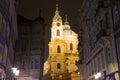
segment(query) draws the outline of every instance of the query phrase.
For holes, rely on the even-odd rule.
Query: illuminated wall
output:
[[[78,45],[78,36],[75,32],[70,29],[70,27],[69,23],[67,19],[67,16],[65,21],[63,25],[62,18],[59,14],[58,6],[56,6],[55,17],[54,15],[51,27],[51,41],[49,43],[49,57],[47,63],[49,63],[44,66],[48,67],[46,66],[50,65],[50,74],[53,80],[54,79],[66,79],[71,78],[71,74],[75,72],[76,75],[78,73],[76,72],[78,69],[76,65],[76,63],[79,59],[78,50],[77,51]]]

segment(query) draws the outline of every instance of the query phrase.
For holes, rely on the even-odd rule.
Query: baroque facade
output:
[[[43,18],[41,16],[37,18],[34,20],[29,20],[19,15],[18,18],[18,39],[16,43],[16,49],[15,62],[16,68],[17,66],[20,71],[20,74],[18,78],[18,80],[41,80],[43,73],[43,67],[44,53],[45,55],[44,51],[44,47],[45,44],[44,39],[45,33],[44,35],[45,31],[45,22]]]
[[[113,6],[112,7],[112,3],[113,5],[112,0],[84,0],[82,4],[82,6],[80,10],[79,23],[80,27],[79,36],[80,37],[79,41],[81,42],[79,45],[79,50],[81,53],[81,57],[79,62],[78,63],[79,69],[80,67],[81,76],[81,80],[93,80],[95,79],[95,75],[97,75],[97,73],[101,73],[101,76],[98,78],[101,80],[101,79],[108,80],[112,79],[115,80],[120,80],[119,77],[119,69],[117,59],[115,43],[114,29],[112,28],[114,27],[113,22],[113,18],[116,20],[120,17],[116,16],[118,15],[118,11],[117,13],[115,5]],[[114,12],[114,14],[116,17],[113,17],[113,14]],[[119,43],[119,40],[118,41]]]
[[[43,80],[49,80],[47,79],[54,80],[79,80],[78,71],[78,67],[77,69],[76,63],[79,59],[78,48],[78,36],[75,32],[70,29],[70,27],[69,23],[67,19],[67,16],[66,18],[64,23],[63,24],[62,18],[59,14],[58,5],[56,5],[56,8],[55,15],[54,15],[51,27],[51,39],[49,43],[49,56],[47,60],[44,65],[44,75],[48,75],[49,76],[45,76]]]
[[[17,39],[17,27],[16,12],[16,5],[15,7],[16,1],[14,0],[0,0],[0,79],[3,80],[7,79],[9,80],[13,80],[14,78],[14,76],[11,70],[11,68],[15,65],[13,64],[14,62],[14,54],[15,50],[14,52],[15,43]]]

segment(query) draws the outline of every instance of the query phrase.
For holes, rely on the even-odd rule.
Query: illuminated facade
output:
[[[58,7],[57,5],[56,7],[55,16],[53,18],[51,29],[51,41],[49,43],[49,57],[47,61],[44,66],[44,75],[48,73],[47,71],[49,70],[49,73],[52,79],[53,80],[57,80],[61,79],[68,80],[78,80],[78,69],[76,65],[76,63],[79,59],[78,48],[78,36],[75,32],[70,29],[70,27],[69,23],[67,19],[67,16],[63,25],[62,18],[59,14]],[[73,77],[75,78],[72,78]]]

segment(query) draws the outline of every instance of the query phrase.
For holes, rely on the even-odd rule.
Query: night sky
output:
[[[75,1],[71,0],[19,0],[18,2],[18,6],[17,6],[18,8],[17,13],[27,18],[32,20],[36,18],[37,17],[39,17],[40,13],[40,9],[41,11],[41,15],[45,20],[47,26],[46,27],[46,49],[45,51],[47,52],[44,52],[48,54],[48,45],[50,38],[50,30],[52,19],[54,15],[56,7],[56,3],[57,5],[58,3],[59,7],[60,14],[64,22],[65,16],[66,15],[68,16],[68,20],[70,23],[72,31],[73,29],[76,32],[78,32],[78,17],[79,13],[78,9],[79,10],[81,6],[82,0],[73,0]]]
[[[71,27],[74,31],[76,31],[78,26],[78,9],[80,8],[81,4],[81,0],[74,0],[76,1],[70,0],[19,0],[18,5],[18,14],[19,14],[29,19],[34,19],[39,16],[40,8],[41,10],[41,15],[45,20],[48,27],[49,28],[50,28],[52,20],[52,19],[54,15],[56,4],[56,2],[59,6],[59,8],[60,14],[64,21],[64,19],[66,14],[68,15],[68,19],[70,23]]]

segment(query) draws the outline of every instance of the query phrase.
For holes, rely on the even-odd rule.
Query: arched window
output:
[[[70,50],[73,50],[73,45],[74,44],[70,43]]]
[[[60,69],[61,68],[61,64],[59,62],[57,65],[57,69]]]
[[[60,53],[61,51],[61,50],[60,46],[57,46],[57,53]]]
[[[57,30],[57,36],[60,36],[60,32],[61,31]]]

